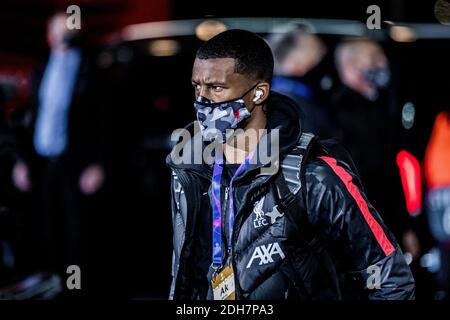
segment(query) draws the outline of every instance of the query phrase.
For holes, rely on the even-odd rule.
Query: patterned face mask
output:
[[[234,130],[229,129],[236,129],[239,123],[250,117],[251,114],[246,107],[243,98],[256,87],[257,84],[239,98],[216,103],[202,96],[197,97],[199,98],[194,103],[194,107],[196,110],[198,122],[199,121],[202,133],[202,136],[205,141],[217,141],[223,143],[227,141],[233,134]]]

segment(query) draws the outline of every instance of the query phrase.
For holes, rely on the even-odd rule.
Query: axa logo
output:
[[[285,259],[285,255],[280,246],[278,242],[273,242],[275,243],[270,243],[266,245],[263,245],[256,247],[253,253],[251,258],[246,267],[246,268],[250,268],[250,267],[253,263],[255,259],[259,259],[259,265],[267,264],[269,263],[273,263],[274,261],[273,257],[277,255],[279,255],[281,259]]]

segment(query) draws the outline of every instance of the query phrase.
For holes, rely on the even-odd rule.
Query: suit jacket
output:
[[[101,76],[99,71],[92,62],[92,53],[81,50],[82,56],[74,87],[68,114],[68,126],[67,145],[64,156],[71,168],[78,172],[90,164],[95,163],[104,165],[107,142],[107,127],[105,121],[108,117],[104,114],[105,107]],[[36,68],[31,81],[31,97],[28,105],[19,116],[20,120],[20,127],[16,132],[19,158],[25,161],[32,169],[37,170],[43,158],[38,155],[33,144],[33,140],[39,105],[39,92],[46,65]]]

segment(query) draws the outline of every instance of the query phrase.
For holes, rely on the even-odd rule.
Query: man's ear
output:
[[[267,82],[261,82],[255,87],[254,92],[254,96],[252,100],[252,102],[256,105],[260,105],[264,103],[268,97],[269,96],[270,88],[270,84]]]

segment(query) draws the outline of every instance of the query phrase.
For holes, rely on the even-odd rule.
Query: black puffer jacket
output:
[[[261,165],[253,165],[233,181],[233,198],[236,212],[232,244],[232,256],[224,257],[233,264],[237,299],[338,299],[345,298],[394,299],[414,299],[414,280],[396,241],[366,197],[351,160],[336,143],[329,141],[319,141],[307,134],[303,134],[294,102],[286,97],[272,92],[269,103],[268,130],[279,129],[280,143],[280,166],[276,173],[261,174]],[[174,237],[173,278],[170,299],[212,299],[210,284],[212,240],[211,186],[212,166],[205,164],[197,165],[175,164],[173,151],[166,160],[172,171],[172,200]],[[228,186],[229,180],[224,178],[222,182],[222,196]],[[223,223],[227,223],[228,212],[224,212]],[[191,125],[188,129],[193,132],[195,126]]]

